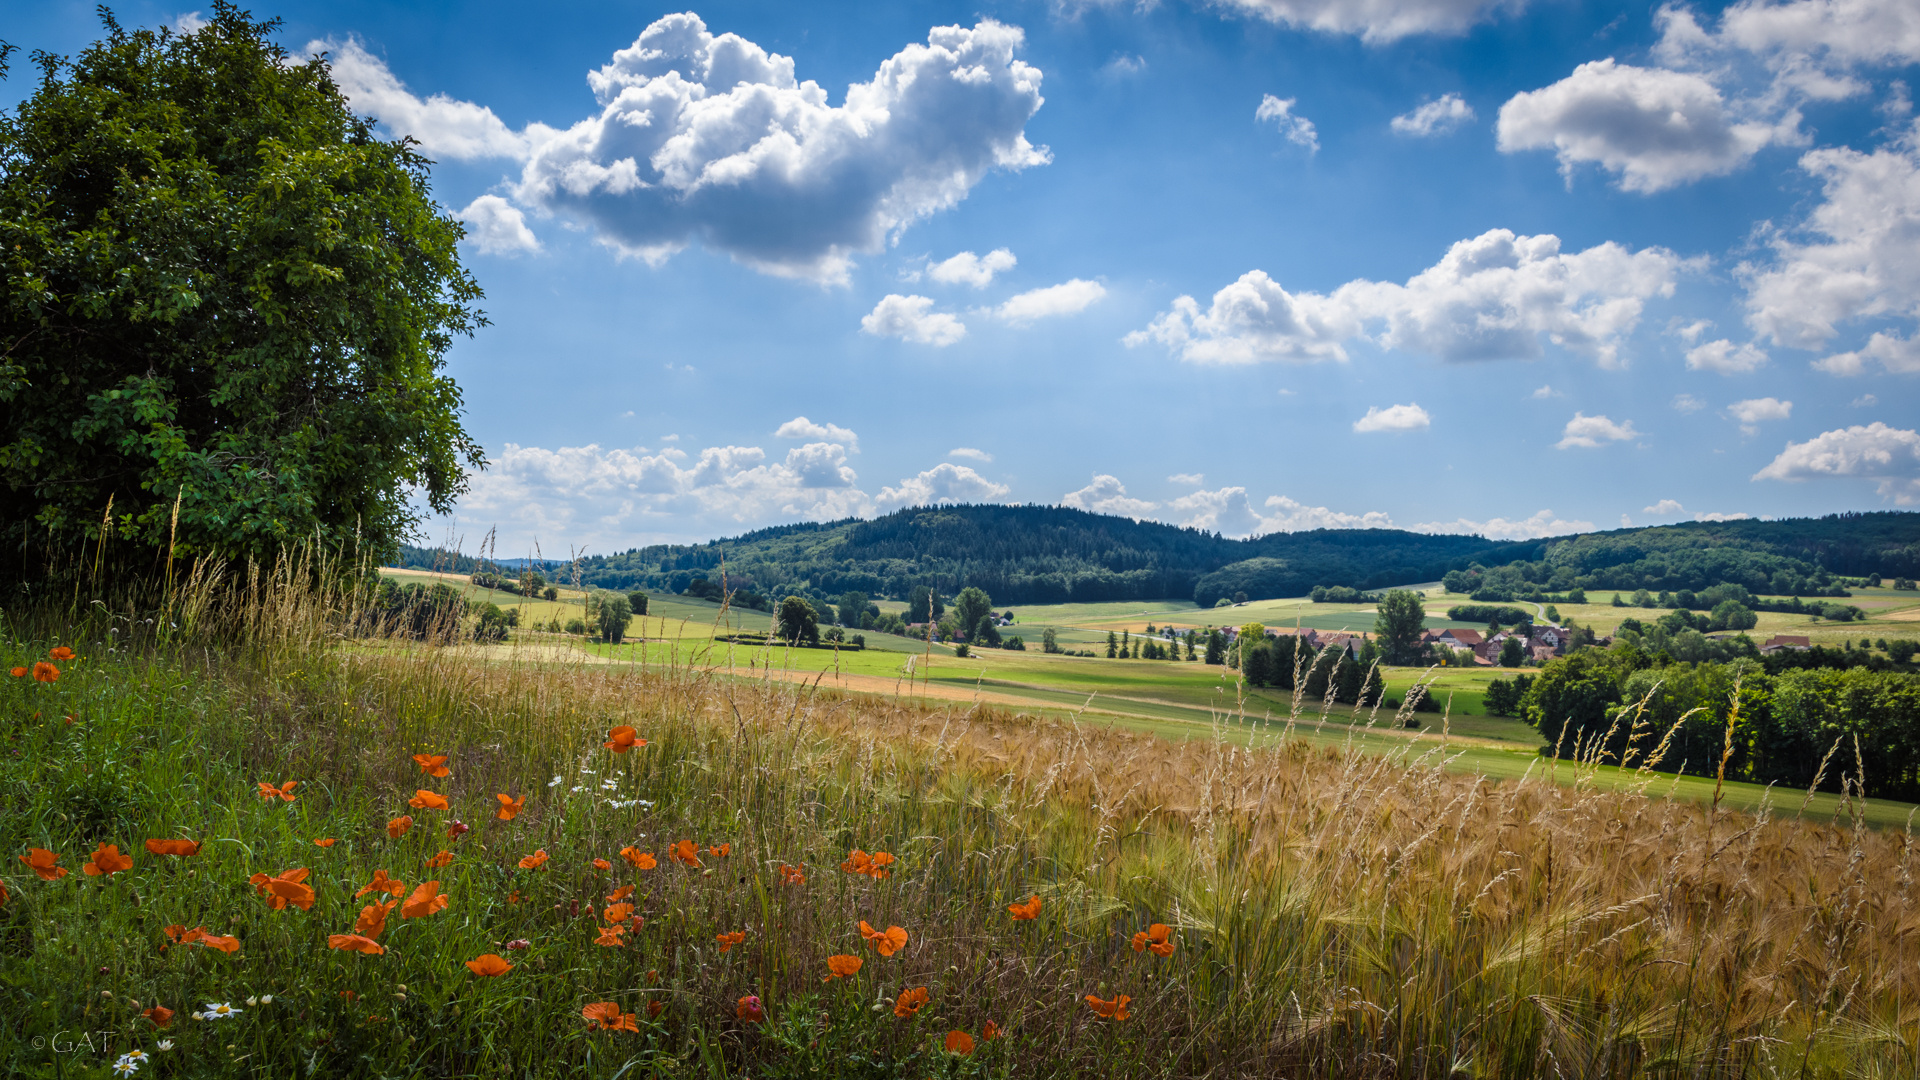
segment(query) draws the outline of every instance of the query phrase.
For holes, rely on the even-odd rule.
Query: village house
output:
[[[1790,635],[1775,635],[1760,647],[1760,652],[1765,655],[1784,650],[1805,650],[1811,647],[1810,638],[1806,636]]]

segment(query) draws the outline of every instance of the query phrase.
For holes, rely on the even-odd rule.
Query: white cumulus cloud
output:
[[[1096,513],[1127,516],[1138,520],[1144,518],[1157,508],[1155,503],[1131,497],[1124,485],[1117,477],[1107,474],[1095,474],[1088,486],[1061,496],[1060,505]]]
[[[1639,437],[1640,433],[1634,429],[1632,422],[1617,423],[1602,415],[1589,416],[1577,411],[1575,417],[1568,422],[1563,431],[1563,437],[1555,446],[1559,449],[1566,449],[1575,447],[1596,448],[1607,442],[1624,441]]]
[[[1798,481],[1827,478],[1855,478],[1879,481],[1878,492],[1902,505],[1920,504],[1920,432],[1876,423],[1827,431],[1803,443],[1790,443],[1771,463],[1752,476],[1754,480]]]
[[[1286,26],[1342,35],[1356,35],[1370,44],[1385,44],[1408,36],[1432,34],[1457,35],[1501,12],[1516,12],[1524,8],[1527,0],[1222,0],[1223,8],[1252,15]]]
[[[1451,522],[1433,522],[1417,524],[1411,527],[1413,531],[1434,534],[1477,535],[1496,540],[1521,540],[1594,531],[1596,527],[1593,522],[1582,520],[1562,520],[1550,510],[1544,509],[1526,518],[1513,520],[1497,517],[1484,521],[1474,521],[1463,517]]]
[[[1771,397],[1741,400],[1728,406],[1728,416],[1745,425],[1751,425],[1765,421],[1790,419],[1792,409],[1792,401],[1784,401]]]
[[[1303,531],[1318,529],[1394,528],[1392,518],[1384,512],[1373,511],[1356,514],[1307,505],[1285,496],[1270,496],[1264,502],[1265,513],[1260,528],[1261,533]]]
[[[877,497],[877,503],[884,508],[988,501],[1002,497],[1010,490],[1007,486],[987,479],[969,467],[943,462],[933,468],[901,481],[897,487],[884,487]]]
[[[1500,228],[1454,244],[1440,262],[1401,285],[1360,279],[1341,286],[1331,294],[1291,293],[1257,269],[1217,292],[1205,311],[1191,296],[1181,296],[1146,328],[1124,337],[1130,347],[1157,341],[1193,362],[1234,364],[1267,361],[1310,362],[1347,359],[1344,341],[1370,334],[1383,347],[1457,361],[1539,357],[1543,339],[1609,367],[1618,366],[1620,341],[1636,326],[1647,298],[1671,295],[1684,261],[1662,248],[1633,252],[1611,241],[1573,254],[1562,253],[1558,236],[1522,236]]]
[[[1518,94],[1502,106],[1497,123],[1499,149],[1505,153],[1552,148],[1568,180],[1579,163],[1594,163],[1616,176],[1623,190],[1650,193],[1736,169],[1781,134],[1772,123],[1740,120],[1729,108],[1720,91],[1706,77],[1690,72],[1618,64],[1612,58],[1580,64],[1569,77],[1542,89]]]
[[[185,34],[195,33],[209,25],[209,21],[203,18],[199,9],[177,15],[170,25],[175,31]]]
[[[1674,409],[1684,414],[1690,414],[1701,410],[1706,407],[1706,403],[1689,394],[1682,393],[1675,396],[1671,403]]]
[[[1367,414],[1352,424],[1353,431],[1361,433],[1380,432],[1399,432],[1425,429],[1431,426],[1431,415],[1415,402],[1404,405],[1394,405],[1383,408],[1376,406],[1369,407]]]
[[[991,463],[994,459],[992,454],[980,449],[969,447],[957,447],[948,452],[948,457],[958,457],[976,460],[986,463]]]
[[[1864,347],[1858,350],[1831,355],[1814,362],[1815,368],[1837,375],[1858,375],[1865,372],[1868,361],[1877,361],[1886,372],[1907,374],[1920,373],[1920,340],[1882,332],[1875,332]]]
[[[863,332],[876,336],[897,337],[906,341],[942,347],[954,344],[966,335],[966,327],[956,316],[948,313],[937,313],[930,310],[934,301],[929,297],[887,294],[861,322]]]
[[[1185,485],[1196,486],[1204,484],[1204,473],[1181,473],[1171,475],[1167,478],[1168,482]]]
[[[1724,375],[1748,374],[1766,364],[1769,358],[1765,352],[1751,343],[1736,345],[1728,339],[1719,339],[1693,347],[1686,352],[1686,365],[1689,369],[1709,371]]]
[[[943,261],[929,266],[926,274],[936,281],[949,284],[965,284],[980,289],[991,283],[996,274],[1014,268],[1018,260],[1008,248],[998,248],[980,257],[971,251],[963,251]]]
[[[1643,508],[1643,513],[1662,516],[1683,512],[1684,508],[1679,501],[1671,499],[1662,499],[1654,504]]]
[[[384,64],[351,41],[336,46],[335,74],[357,109],[377,115],[392,132],[413,135],[438,157],[507,157],[524,163],[513,197],[523,205],[583,221],[614,250],[657,264],[696,240],[765,273],[844,283],[854,253],[876,252],[911,223],[960,202],[989,171],[1045,165],[1050,156],[1026,140],[1023,126],[1041,106],[1041,71],[1015,58],[1025,39],[1022,30],[987,19],[971,27],[935,26],[924,44],[910,44],[882,62],[870,80],[849,86],[842,105],[830,105],[827,89],[797,77],[795,61],[731,33],[715,35],[691,12],[660,17],[602,67],[587,74],[600,111],[561,129],[537,123],[514,133],[486,107],[438,95],[422,100],[395,79]]]
[[[1244,487],[1233,486],[1211,491],[1201,490],[1171,500],[1169,510],[1181,516],[1180,525],[1202,530],[1218,532],[1225,536],[1236,538],[1259,534],[1265,531],[1265,520],[1252,506]]]
[[[836,443],[858,451],[858,436],[852,430],[832,424],[818,424],[803,416],[799,416],[780,425],[774,433],[777,438]]]
[[[1476,117],[1473,109],[1457,93],[1449,93],[1438,99],[1426,102],[1410,112],[1393,117],[1390,122],[1390,129],[1397,134],[1415,137],[1428,137],[1449,134]]]
[[[1076,278],[1062,284],[1035,289],[1014,296],[995,309],[994,313],[999,319],[1021,326],[1036,319],[1079,313],[1105,296],[1107,291],[1100,283]]]
[[[522,211],[497,195],[484,195],[475,199],[465,208],[454,215],[467,226],[467,238],[483,254],[512,256],[541,250],[538,239],[526,224]]]
[[[1262,101],[1256,110],[1255,118],[1257,122],[1273,122],[1282,135],[1289,141],[1305,148],[1311,153],[1317,152],[1319,148],[1316,129],[1312,121],[1291,112],[1297,100],[1293,98],[1281,99],[1271,94],[1265,94]]]
[[[1701,512],[1693,514],[1693,520],[1704,522],[1717,522],[1751,520],[1751,514],[1739,512]]]

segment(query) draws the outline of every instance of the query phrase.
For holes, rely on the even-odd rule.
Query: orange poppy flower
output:
[[[165,1028],[170,1027],[175,1011],[161,1005],[156,1005],[143,1011],[142,1015],[149,1019],[158,1028]]]
[[[630,726],[623,725],[612,728],[609,732],[609,740],[604,746],[616,753],[624,754],[635,747],[643,747],[649,744],[646,740],[637,738],[637,730]]]
[[[736,931],[716,935],[716,940],[719,944],[719,950],[723,953],[729,951],[733,946],[744,942],[746,935],[744,931]]]
[[[698,858],[698,846],[693,840],[683,840],[669,847],[669,854],[674,860],[697,869],[703,865]]]
[[[656,1000],[648,1002],[647,1006],[649,1018],[657,1018],[664,1010],[664,1003]]]
[[[409,806],[418,809],[428,809],[443,810],[449,807],[448,800],[443,796],[429,790],[417,789],[414,797],[409,800]]]
[[[523,869],[538,869],[548,861],[550,857],[543,849],[537,849],[534,854],[524,857],[518,861],[518,866]]]
[[[26,677],[29,673],[29,668],[22,666],[16,666],[11,669],[10,673],[12,677],[19,678]]]
[[[602,1029],[610,1031],[623,1031],[638,1032],[636,1014],[622,1013],[616,1002],[597,1002],[583,1007],[582,1015],[589,1023],[589,1029]]]
[[[439,895],[440,881],[427,881],[416,887],[402,905],[401,914],[403,918],[415,918],[433,914],[446,908],[449,902],[448,896]]]
[[[516,905],[522,902],[523,898],[522,894],[517,891],[510,891],[507,899],[507,903]]]
[[[414,821],[410,815],[404,815],[390,820],[387,824],[387,828],[390,838],[399,838],[412,828]]]
[[[34,663],[32,670],[32,676],[36,682],[49,683],[56,682],[60,676],[61,672],[55,665],[44,661]]]
[[[448,776],[450,772],[446,764],[449,759],[447,755],[413,754],[412,758],[419,767],[421,772],[436,778],[442,778]]]
[[[1036,894],[1021,904],[1008,905],[1007,909],[1016,921],[1036,919],[1042,907],[1042,899]]]
[[[617,889],[612,893],[608,895],[607,900],[611,902],[619,902],[626,899],[634,893],[635,889],[631,884]]]
[[[999,1029],[995,1023],[991,1021],[987,1021],[983,1026],[981,1037],[982,1041],[992,1041],[998,1039],[1001,1034]]]
[[[471,827],[456,819],[449,821],[446,832],[447,839],[451,841],[470,831]]]
[[[49,659],[65,662],[75,659],[76,655],[70,647],[64,646],[58,646],[49,651]]]
[[[614,903],[604,909],[603,916],[608,923],[621,923],[626,921],[631,915],[634,909],[633,905],[625,903]]]
[[[0,881],[0,906],[4,906],[10,898],[10,894],[8,891],[4,881]]]
[[[384,947],[370,938],[357,934],[334,934],[328,936],[328,945],[331,949],[357,952],[369,955],[381,955],[386,951]]]
[[[627,928],[621,924],[610,924],[600,929],[595,941],[596,946],[617,947],[625,944],[622,936]]]
[[[202,842],[182,839],[148,839],[143,843],[149,854],[168,856],[193,856],[199,853]]]
[[[19,856],[19,861],[29,866],[41,880],[56,880],[67,875],[69,870],[55,865],[60,856],[46,849],[35,847],[29,849],[29,855]]]
[[[1170,956],[1175,948],[1175,943],[1171,938],[1171,928],[1165,924],[1153,923],[1146,931],[1136,932],[1132,937],[1131,943],[1134,951],[1139,952],[1150,950],[1156,955],[1164,958]]]
[[[621,850],[620,855],[632,865],[638,869],[645,870],[654,869],[657,865],[657,861],[651,853],[640,852],[631,845]]]
[[[450,850],[441,850],[426,861],[425,866],[432,868],[440,868],[451,864],[455,858]]]
[[[263,873],[256,873],[249,879],[261,895],[267,897],[269,905],[274,910],[284,909],[289,903],[309,911],[315,900],[315,894],[312,888],[303,883],[310,874],[308,867],[285,870],[280,874],[271,877]]]
[[[731,846],[730,842],[721,844],[717,846],[709,846],[706,851],[710,856],[719,857],[725,857],[730,855]]]
[[[760,999],[756,996],[750,995],[739,998],[736,1005],[736,1018],[748,1023],[757,1023],[765,1020],[765,1013]]]
[[[240,944],[236,937],[213,935],[203,926],[187,929],[178,925],[164,927],[166,934],[177,943],[185,945],[191,944],[216,949],[230,954],[238,951]]]
[[[906,945],[909,937],[908,932],[899,926],[890,926],[884,931],[877,931],[864,920],[859,923],[859,929],[863,937],[884,957],[890,957]]]
[[[592,864],[596,870],[603,871],[611,869],[611,863],[605,859],[595,858]]]
[[[407,890],[404,883],[398,880],[390,878],[384,869],[377,869],[372,880],[356,892],[354,898],[357,899],[372,892],[383,893],[392,896],[399,896]]]
[[[1130,1015],[1126,1007],[1132,998],[1126,995],[1118,995],[1115,999],[1108,1001],[1088,994],[1084,999],[1099,1017],[1122,1021],[1129,1019]]]
[[[806,878],[801,868],[782,863],[778,871],[782,884],[791,885],[805,884]]]
[[[526,796],[522,795],[518,798],[513,798],[503,793],[497,793],[496,798],[501,805],[496,812],[496,816],[499,820],[513,821],[523,808]]]
[[[337,839],[333,838],[322,838],[313,840],[314,844],[322,848],[330,848],[337,843]]]
[[[830,974],[824,977],[822,981],[830,981],[835,978],[850,978],[860,970],[864,962],[861,957],[851,955],[837,954],[827,958]]]
[[[96,850],[82,867],[85,874],[92,877],[107,876],[130,869],[134,865],[131,856],[121,854],[116,845],[99,843]]]
[[[905,1018],[915,1015],[930,999],[928,989],[924,987],[905,989],[898,997],[893,1011],[896,1017]]]
[[[363,908],[356,921],[354,932],[369,938],[377,939],[384,931],[388,913],[399,901],[389,900],[368,905]]]
[[[277,788],[269,782],[258,782],[258,792],[263,801],[270,802],[276,797],[285,802],[295,801],[297,797],[292,794],[292,789],[297,785],[298,781],[287,781]]]
[[[878,880],[886,878],[889,872],[883,868],[893,864],[896,860],[894,856],[885,852],[876,852],[871,855],[859,849],[855,849],[850,852],[849,858],[840,865],[843,871],[869,876]]]
[[[975,1045],[973,1037],[967,1032],[955,1030],[948,1033],[944,1041],[944,1047],[946,1051],[962,1056],[968,1056],[973,1052]]]
[[[513,969],[512,965],[496,954],[488,953],[463,963],[475,974],[484,977],[497,977]]]

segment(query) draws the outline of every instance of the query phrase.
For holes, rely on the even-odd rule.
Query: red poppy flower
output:
[[[315,900],[315,891],[304,883],[311,871],[307,868],[288,869],[272,877],[262,873],[256,873],[249,879],[259,893],[267,898],[270,908],[280,911],[290,904],[309,911]]]
[[[1126,995],[1119,995],[1113,1000],[1104,1000],[1092,995],[1086,995],[1085,1000],[1096,1014],[1101,1017],[1121,1021],[1129,1019],[1130,1015],[1126,1007],[1132,998]]]
[[[34,663],[32,670],[32,676],[36,682],[51,683],[58,681],[61,673],[59,668],[52,664],[44,661]]]
[[[292,789],[297,785],[298,781],[287,781],[277,788],[269,782],[258,782],[258,792],[263,801],[270,802],[276,797],[285,802],[295,801],[297,797],[292,794]]]
[[[592,864],[596,870],[605,871],[611,869],[611,862],[601,858],[597,858],[593,860]]]
[[[719,857],[725,857],[730,855],[731,846],[730,842],[721,844],[717,846],[709,846],[706,851],[710,856]]]
[[[456,819],[449,821],[446,831],[446,836],[449,841],[456,839],[470,830],[470,826]]]
[[[610,924],[600,929],[594,943],[601,946],[610,947],[617,947],[624,944],[623,935],[627,927],[621,924]]]
[[[739,998],[736,1005],[736,1018],[748,1023],[757,1023],[765,1020],[765,1013],[760,999],[756,996],[750,995]]]
[[[421,772],[436,778],[442,778],[448,776],[450,772],[446,764],[449,759],[447,755],[413,754],[412,758],[419,767]]]
[[[823,977],[823,981],[830,981],[835,978],[850,978],[860,970],[864,962],[861,957],[843,954],[839,954],[827,957],[830,975]]]
[[[617,889],[612,893],[608,895],[607,900],[611,902],[619,902],[625,900],[634,893],[635,887],[631,885],[627,885]]]
[[[196,945],[216,949],[231,954],[239,950],[239,941],[236,937],[215,935],[208,932],[206,927],[202,926],[189,929],[176,924],[164,928],[164,932],[174,941],[183,945]]]
[[[631,915],[634,909],[633,905],[625,903],[614,903],[604,909],[603,916],[608,923],[621,923],[626,921]]]
[[[384,947],[370,938],[357,934],[334,934],[328,936],[328,945],[331,949],[357,952],[369,955],[381,955],[386,951]]]
[[[1001,1033],[997,1025],[991,1021],[987,1021],[983,1026],[982,1035],[981,1037],[982,1041],[992,1041],[998,1039]]]
[[[440,868],[450,865],[454,859],[453,853],[449,850],[441,850],[426,861],[425,866],[432,868]]]
[[[29,668],[22,666],[17,666],[10,669],[10,676],[17,678],[23,678],[29,674]]]
[[[524,794],[517,798],[513,798],[503,793],[497,793],[496,798],[500,804],[495,816],[500,820],[511,821],[520,813],[523,808],[526,796]]]
[[[377,869],[372,880],[355,893],[355,899],[375,892],[395,896],[403,894],[406,890],[405,884],[398,880],[390,878],[384,869]]]
[[[649,870],[657,867],[657,861],[651,853],[640,852],[631,845],[621,850],[620,855],[637,869]]]
[[[648,745],[646,740],[637,738],[637,730],[630,726],[623,725],[612,728],[609,732],[609,740],[604,746],[616,753],[624,754],[635,747],[643,747]]]
[[[19,857],[20,861],[29,866],[41,880],[56,880],[70,873],[66,868],[58,867],[56,863],[60,856],[46,849],[34,847],[29,849],[29,854]]]
[[[313,840],[314,844],[322,848],[330,848],[337,843],[337,839],[333,838],[322,838]]]
[[[384,931],[388,914],[399,901],[389,900],[368,905],[363,908],[356,920],[354,933],[370,938],[377,939]]]
[[[877,931],[864,920],[859,923],[859,929],[863,937],[882,957],[890,957],[906,945],[909,937],[908,932],[899,926],[890,926],[884,931]]]
[[[898,997],[893,1011],[896,1017],[907,1018],[915,1015],[930,999],[929,990],[924,987],[905,989]]]
[[[1153,923],[1146,931],[1136,932],[1132,937],[1132,948],[1137,952],[1151,950],[1154,954],[1163,958],[1170,956],[1176,947],[1171,937],[1171,928],[1165,924]]]
[[[512,965],[496,954],[488,953],[463,963],[477,975],[485,977],[497,977],[513,969]]]
[[[538,869],[548,861],[550,857],[543,849],[537,849],[534,854],[524,857],[518,861],[518,866],[523,869]]]
[[[582,1016],[588,1021],[590,1029],[603,1029],[609,1031],[623,1031],[638,1032],[636,1014],[622,1013],[616,1002],[597,1002],[583,1007]]]
[[[683,840],[669,847],[669,855],[676,861],[693,868],[698,868],[703,865],[698,858],[698,846],[693,840]]]
[[[448,808],[449,804],[445,797],[429,790],[417,789],[416,794],[409,802],[410,806],[417,809],[428,809],[443,810]]]
[[[736,931],[716,935],[716,940],[719,944],[719,951],[723,953],[728,952],[733,946],[744,942],[746,935],[744,931]]]
[[[446,908],[449,901],[447,897],[439,894],[440,881],[427,881],[417,887],[401,906],[401,914],[403,918],[415,918],[433,914]]]
[[[391,820],[387,824],[387,828],[390,838],[399,838],[412,828],[414,821],[410,815],[404,815]]]
[[[75,659],[76,655],[70,647],[64,646],[58,646],[49,651],[49,659],[65,662]]]
[[[134,864],[130,856],[121,854],[116,845],[99,843],[95,851],[90,857],[89,861],[83,864],[83,872],[90,877],[107,876],[130,869]]]
[[[782,884],[791,885],[805,884],[806,878],[801,868],[781,863],[778,871]]]
[[[168,856],[193,856],[198,854],[201,846],[201,841],[171,839],[148,839],[143,844],[150,854]]]
[[[967,1032],[955,1030],[948,1033],[944,1041],[944,1047],[946,1051],[962,1056],[969,1056],[976,1046],[973,1037]]]
[[[654,1000],[647,1003],[648,1014],[650,1018],[657,1019],[664,1010],[664,1003]]]
[[[158,1028],[165,1028],[170,1027],[175,1011],[161,1005],[156,1005],[143,1011],[142,1015],[149,1019]]]
[[[1036,894],[1031,896],[1026,902],[1020,904],[1008,905],[1007,909],[1016,921],[1036,919],[1042,907],[1042,899]]]

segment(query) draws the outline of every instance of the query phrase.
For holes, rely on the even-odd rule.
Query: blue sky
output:
[[[1064,503],[1241,534],[1370,524],[1515,537],[1723,515],[1787,516],[1919,502],[1920,152],[1909,91],[1920,66],[1920,6],[1883,0],[1747,0],[1730,6],[1459,0],[1089,3],[600,5],[297,3],[277,8],[291,52],[325,49],[355,106],[428,146],[440,200],[469,223],[468,255],[493,323],[449,356],[491,464],[435,538],[498,531],[501,553],[599,551],[944,500]],[[70,54],[98,34],[91,4],[57,2],[10,13],[8,40]],[[187,9],[134,3],[116,8],[123,23],[194,25]]]

